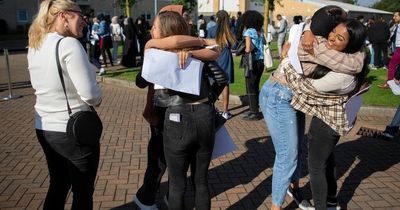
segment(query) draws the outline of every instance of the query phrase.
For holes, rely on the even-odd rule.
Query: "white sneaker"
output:
[[[136,194],[133,199],[133,202],[140,208],[138,209],[145,210],[159,210],[157,206],[154,204],[150,206],[146,205],[145,205],[139,201],[139,200],[136,196]]]
[[[232,116],[233,115],[229,112],[222,112],[221,116],[222,114],[222,118],[223,117],[227,120],[231,118]]]
[[[106,72],[104,68],[100,68],[100,70],[98,74],[100,76],[104,75],[105,73],[106,75]]]

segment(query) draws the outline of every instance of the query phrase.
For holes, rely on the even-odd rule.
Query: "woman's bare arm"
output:
[[[147,42],[144,49],[155,48],[167,50],[170,50],[184,48],[194,47],[198,47],[206,45],[206,41],[203,39],[186,35],[173,35],[175,36],[170,36],[165,38],[157,39],[152,39]]]
[[[251,38],[248,36],[246,36],[245,39],[245,47],[246,45],[245,50],[246,53],[250,53],[252,51],[251,46]]]

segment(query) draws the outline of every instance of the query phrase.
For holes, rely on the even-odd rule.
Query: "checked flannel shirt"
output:
[[[317,92],[311,84],[309,79],[297,73],[296,72],[288,59],[285,58],[282,62],[281,66],[285,73],[288,86],[292,89],[294,95],[293,96],[291,103],[294,109],[298,110],[306,114],[318,117],[326,123],[340,135],[347,133],[351,128],[348,123],[345,111],[345,104],[348,99],[348,95],[339,95],[325,94]]]

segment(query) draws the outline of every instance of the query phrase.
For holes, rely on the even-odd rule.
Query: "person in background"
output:
[[[192,18],[191,17],[188,12],[185,11],[182,16],[189,27],[189,34],[192,36],[198,36],[197,26],[193,24]]]
[[[138,31],[131,17],[129,17],[125,19],[124,26],[125,39],[124,44],[124,53],[121,60],[121,65],[125,66],[126,67],[135,67],[136,65],[136,58],[138,54],[139,48],[139,46],[137,46],[138,41],[137,40],[138,35]]]
[[[100,47],[101,53],[103,60],[103,66],[107,68],[107,61],[106,52],[110,62],[111,67],[113,64],[111,52],[112,43],[110,31],[110,18],[107,14],[107,16],[100,14],[99,13],[98,18],[100,22],[99,25],[99,29],[97,33],[100,39]],[[105,72],[105,71],[99,73],[100,76],[106,73]]]
[[[201,25],[206,23],[206,20],[205,22],[204,17],[202,13],[201,15],[199,15],[197,23],[197,30],[200,31],[200,27]]]
[[[141,16],[136,19],[136,27],[137,39],[139,43],[138,50],[138,55],[140,56],[141,60],[141,62],[143,62],[144,50],[145,45],[147,41],[149,38],[147,32],[149,29],[148,23],[147,22],[145,18],[145,16]]]
[[[291,43],[293,41],[295,33],[294,31],[296,27],[294,27],[294,26],[299,24],[303,22],[302,20],[302,16],[300,15],[296,15],[298,16],[294,16],[293,19],[293,24],[290,29],[289,32],[288,38],[288,42]]]
[[[285,41],[286,34],[287,30],[287,20],[284,18],[283,18],[281,14],[279,14],[276,16],[279,23],[278,22],[279,29],[277,31],[278,36],[277,43],[278,50],[279,56],[281,59],[282,48]]]
[[[199,27],[198,25],[199,29],[198,33],[200,38],[205,38],[207,36],[208,32],[208,30],[206,28],[207,25],[206,22],[203,22]]]
[[[239,11],[237,13],[236,23],[236,27],[237,31],[236,36],[237,42],[240,42],[242,40],[242,36],[241,32],[243,31],[243,22],[242,13],[243,12]]]
[[[400,105],[399,105],[393,118],[390,124],[386,126],[386,127],[382,135],[383,136],[385,140],[394,140],[394,138],[399,131],[400,123]]]
[[[28,68],[32,85],[35,90],[36,99],[35,106],[35,122],[36,134],[46,158],[50,179],[50,185],[43,206],[43,210],[53,210],[64,209],[66,201],[70,188],[73,194],[71,210],[93,210],[93,195],[100,153],[100,144],[89,146],[82,145],[67,135],[66,131],[67,123],[70,117],[67,110],[66,95],[68,100],[73,113],[90,110],[90,106],[98,106],[102,100],[102,95],[100,87],[97,83],[96,78],[95,68],[89,61],[86,53],[77,38],[83,36],[82,31],[86,24],[83,19],[83,14],[78,4],[70,0],[42,0],[39,10],[29,29]],[[59,59],[66,88],[66,94],[61,83],[57,65],[56,48],[58,42]]]
[[[216,24],[214,15],[210,16],[210,20],[207,24],[206,29],[207,32],[212,26],[213,28]]]
[[[118,16],[114,16],[111,21],[110,27],[112,42],[113,51],[112,56],[113,63],[118,63],[118,47],[121,42],[122,40],[123,42],[122,29],[122,28],[118,22]]]
[[[247,10],[243,15],[243,37],[245,40],[245,51],[244,60],[246,86],[246,91],[249,103],[249,110],[242,119],[247,120],[258,120],[262,119],[262,115],[259,112],[258,100],[259,90],[259,85],[262,74],[264,70],[264,66],[263,62],[264,56],[263,52],[264,44],[264,35],[262,29],[264,19],[262,15],[258,12],[253,10]]]
[[[92,46],[92,53],[93,57],[91,58],[91,62],[98,68],[100,69],[100,73],[101,72],[105,71],[103,67],[101,67],[100,58],[101,53],[99,41],[101,40],[97,34],[100,26],[99,21],[97,17],[95,17],[92,19],[93,23],[91,29],[91,33],[90,37],[91,37],[90,41]]]
[[[231,30],[235,37],[236,40],[237,29],[236,24],[236,18],[235,16],[231,16],[230,21],[230,26]]]
[[[372,45],[372,47],[374,51],[374,66],[377,68],[383,68],[387,69],[388,61],[388,41],[390,37],[390,33],[388,24],[387,24],[383,18],[384,17],[380,17],[369,27],[367,33],[368,33],[369,41]]]
[[[393,80],[397,69],[398,65],[400,65],[400,26],[399,28],[400,20],[400,11],[396,11],[398,12],[395,12],[393,17],[394,25],[393,33],[392,33],[390,38],[390,42],[394,43],[395,47],[394,52],[388,66],[388,70],[387,79],[385,83],[378,85],[378,87],[383,88],[388,88],[387,80],[388,81]]]
[[[84,14],[83,19],[86,24],[86,27],[84,27],[82,33],[82,37],[79,38],[79,40],[83,47],[86,52],[88,52],[87,45],[89,43],[90,35],[90,29],[91,25],[89,19],[87,15],[85,15]]]
[[[236,41],[235,37],[230,28],[229,18],[229,14],[224,10],[219,10],[216,15],[217,19],[217,25],[209,29],[207,38],[215,39],[219,49],[220,49],[221,53],[217,61],[218,64],[224,72],[228,75],[229,79],[228,84],[224,88],[222,93],[223,99],[223,105],[221,115],[226,119],[230,119],[233,115],[228,111],[229,99],[229,84],[234,82],[234,70],[232,52],[231,54],[230,48],[234,45]]]
[[[374,66],[374,52],[371,42],[369,41],[369,37],[367,37],[366,43],[368,50],[369,48],[370,56],[370,61],[369,65],[370,69],[376,69],[374,70],[378,69]],[[375,19],[371,17],[372,18],[368,18],[366,26],[367,30],[367,32],[370,27],[375,21]]]

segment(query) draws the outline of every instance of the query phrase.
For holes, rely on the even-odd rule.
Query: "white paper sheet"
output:
[[[296,27],[290,30],[294,33],[290,35],[293,39],[289,41],[291,41],[291,45],[288,52],[288,57],[292,66],[293,66],[297,73],[302,74],[303,74],[303,72],[300,61],[297,54],[298,50],[298,48],[302,34],[304,26],[304,23],[300,23],[300,24],[293,25],[292,27]]]
[[[387,83],[391,89],[394,95],[400,95],[400,85],[397,85],[394,80],[389,80],[391,81],[387,81]]]
[[[362,104],[362,94],[363,94],[369,90],[370,86],[367,87],[361,90],[356,94],[355,94],[349,99],[345,105],[346,114],[349,126],[352,127],[356,119],[357,114]]]
[[[184,69],[179,69],[179,59],[176,53],[155,49],[148,49],[145,50],[143,66],[142,67],[142,77],[149,82],[159,85],[163,87],[177,91],[196,95],[200,95],[201,76],[203,64],[201,61],[193,58],[188,58],[187,63]]]
[[[215,140],[214,147],[212,154],[212,159],[215,159],[221,156],[231,152],[235,151],[237,148],[224,125],[216,132],[215,136]]]

